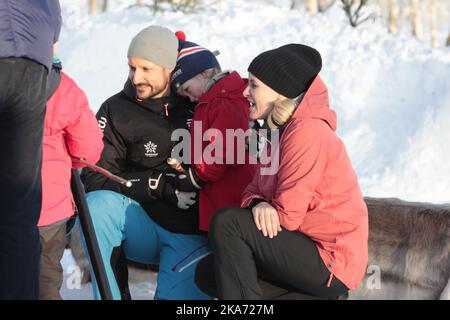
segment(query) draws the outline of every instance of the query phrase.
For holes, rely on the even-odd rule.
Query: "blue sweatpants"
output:
[[[155,299],[165,300],[170,299],[212,299],[197,287],[194,281],[195,270],[198,262],[211,251],[206,236],[195,234],[181,234],[170,232],[154,222],[137,202],[116,192],[104,190],[87,193],[87,201],[91,214],[103,261],[114,299],[120,299],[121,295],[111,265],[110,260],[113,249],[123,244],[123,248],[126,258],[133,261],[146,264],[159,264],[159,269]],[[99,300],[100,296],[92,269],[91,273],[93,280],[94,297]]]

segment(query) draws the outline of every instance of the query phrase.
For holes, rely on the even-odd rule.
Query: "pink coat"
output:
[[[48,101],[45,120],[43,147],[42,180],[42,209],[38,226],[46,226],[70,217],[74,214],[73,198],[70,189],[71,167],[80,168],[80,164],[72,164],[71,157],[83,158],[92,163],[96,163],[99,159],[103,149],[102,132],[98,126],[95,116],[90,108],[86,97],[84,93],[69,76],[61,71],[61,83],[55,92]]]
[[[314,241],[324,262],[331,274],[328,285],[334,275],[350,289],[355,289],[364,276],[368,260],[368,212],[355,174],[343,143],[335,133],[336,127],[336,113],[329,108],[328,91],[321,79],[317,76],[292,118],[287,124],[280,139],[279,150],[280,160],[278,173],[274,175],[260,175],[259,169],[254,179],[243,194],[242,207],[248,206],[253,198],[261,198],[271,203],[277,211],[283,229],[304,233]]]

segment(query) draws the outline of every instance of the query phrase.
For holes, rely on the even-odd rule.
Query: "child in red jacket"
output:
[[[249,129],[249,104],[242,94],[247,85],[247,81],[241,78],[237,72],[223,72],[215,56],[211,51],[196,44],[180,39],[179,52],[177,64],[172,74],[172,88],[180,95],[185,96],[197,104],[190,128],[191,138],[191,166],[186,174],[189,186],[200,190],[199,211],[199,221],[201,230],[207,231],[210,220],[214,212],[223,207],[239,205],[242,193],[253,177],[255,170],[255,165],[249,164],[249,157],[245,147],[244,133]],[[239,139],[230,135],[235,132]]]
[[[83,158],[92,164],[97,162],[103,149],[102,134],[84,93],[71,78],[61,71],[61,66],[59,59],[55,59],[47,83],[47,101],[44,132],[42,172],[42,206],[40,218],[38,224],[42,251],[41,255],[39,285],[39,299],[44,300],[62,299],[59,293],[63,278],[63,272],[60,262],[63,255],[66,243],[66,226],[68,221],[74,214],[74,208],[70,185],[72,167],[80,168],[80,163],[72,163],[71,158]]]

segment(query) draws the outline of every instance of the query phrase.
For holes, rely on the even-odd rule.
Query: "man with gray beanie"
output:
[[[187,129],[192,117],[194,107],[189,101],[170,92],[170,76],[176,64],[178,49],[178,40],[173,32],[163,27],[151,26],[139,32],[132,40],[128,50],[129,78],[126,82],[123,90],[105,101],[100,108],[96,116],[104,134],[103,140],[105,147],[98,165],[132,182],[130,189],[113,181],[89,169],[84,169],[82,176],[87,193],[87,198],[107,275],[115,299],[129,299],[126,259],[145,264],[159,264],[159,269],[155,299],[211,299],[194,284],[194,272],[198,258],[210,252],[206,236],[199,233],[197,195],[193,192],[182,192],[176,189],[175,172],[166,162],[177,142],[171,140],[171,133],[177,129]],[[94,297],[99,298],[99,292],[94,280]]]

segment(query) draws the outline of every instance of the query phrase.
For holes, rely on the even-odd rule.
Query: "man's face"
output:
[[[129,78],[136,88],[136,95],[139,100],[143,100],[151,98],[155,99],[170,94],[170,76],[171,70],[161,67],[141,58],[135,57],[128,57],[129,73]]]

